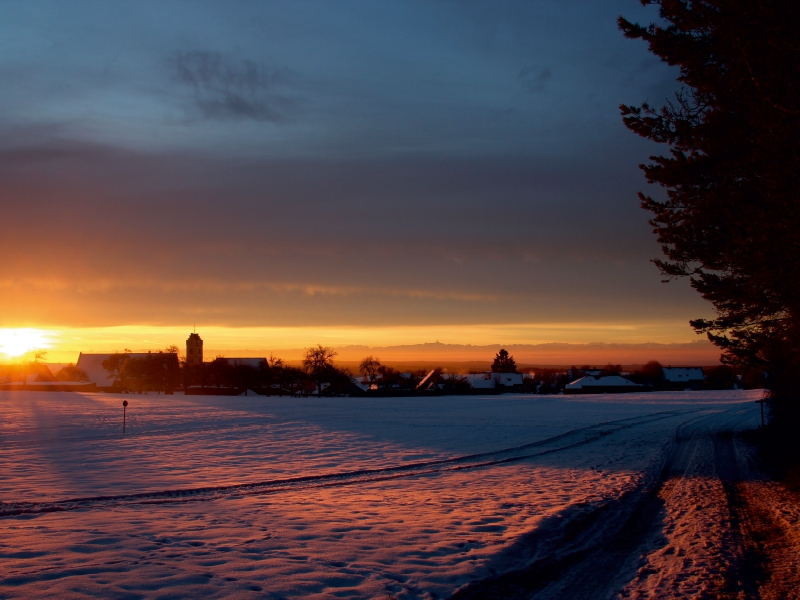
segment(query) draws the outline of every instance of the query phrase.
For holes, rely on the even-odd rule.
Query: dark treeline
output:
[[[178,358],[177,348],[172,347],[162,352],[150,353],[145,356],[134,356],[128,351],[112,354],[102,365],[114,379],[114,388],[124,392],[155,392],[169,394],[180,388],[191,394],[240,394],[250,390],[258,394],[283,396],[410,395],[433,391],[440,394],[490,393],[485,389],[473,390],[466,376],[433,368],[402,373],[372,356],[365,357],[359,366],[360,381],[347,369],[336,366],[333,361],[337,353],[331,348],[320,345],[306,350],[301,366],[289,366],[280,358],[272,357],[260,361],[221,357],[199,364],[188,364]],[[621,365],[608,364],[600,369],[586,365],[569,369],[539,368],[526,375],[515,391],[532,394],[560,394],[568,383],[588,374],[601,376],[619,375],[653,390],[675,389],[675,385],[665,381],[661,364],[652,360],[635,371],[623,372]],[[704,368],[705,379],[701,389],[756,389],[765,386],[765,373],[753,369],[743,370],[722,365]],[[491,365],[492,372],[517,373],[514,358],[502,351]],[[81,380],[86,376],[66,366],[66,380]]]
[[[661,364],[656,361],[650,361],[637,369],[625,372],[619,364],[609,364],[601,368],[585,365],[579,367],[573,366],[567,370],[556,368],[539,368],[532,373],[530,378],[524,380],[522,391],[527,393],[548,394],[557,394],[562,392],[567,384],[588,374],[594,374],[599,371],[598,377],[620,375],[634,383],[645,386],[648,390],[663,391],[684,389],[680,386],[665,380]],[[736,369],[726,364],[703,368],[704,380],[698,389],[713,390],[744,389],[762,389],[766,381],[765,373],[756,369]]]
[[[210,390],[216,392],[223,390],[240,393],[246,390],[252,390],[260,394],[277,395],[309,395],[319,393],[323,395],[340,395],[349,393],[351,384],[349,371],[331,365],[313,370],[284,365],[280,359],[272,361],[265,360],[256,365],[222,357],[218,357],[212,361],[195,365],[183,365],[183,380],[185,388],[190,389]]]
[[[178,358],[177,347],[172,347],[163,352],[151,353],[145,356],[134,356],[128,351],[112,354],[102,365],[114,379],[114,387],[121,391],[142,393],[152,391],[170,394],[181,387],[188,393],[238,394],[251,390],[259,394],[280,395],[344,395],[352,392],[353,384],[349,370],[339,368],[332,362],[337,353],[331,348],[320,345],[307,349],[301,368],[286,365],[281,359],[273,357],[260,361],[218,357],[211,361],[198,364],[188,364]]]

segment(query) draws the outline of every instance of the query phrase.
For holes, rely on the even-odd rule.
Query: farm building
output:
[[[662,367],[662,373],[667,387],[680,390],[689,389],[695,390],[700,388],[705,380],[702,367]]]
[[[597,378],[590,376],[585,376],[566,385],[565,390],[565,394],[585,394],[608,393],[620,393],[640,391],[644,390],[645,386],[634,383],[620,376],[608,376]]]

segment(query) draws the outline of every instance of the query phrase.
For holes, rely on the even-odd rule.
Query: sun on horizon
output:
[[[5,357],[13,359],[18,358],[33,350],[48,349],[51,345],[50,336],[50,332],[41,329],[29,328],[10,328],[8,329],[0,329],[0,357]]]

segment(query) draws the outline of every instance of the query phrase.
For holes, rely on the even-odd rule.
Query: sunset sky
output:
[[[0,327],[38,329],[52,351],[138,349],[168,341],[181,345],[192,327],[217,335],[215,348],[296,348],[316,343],[382,345],[441,341],[464,344],[564,342],[689,342],[697,339],[687,320],[710,315],[710,308],[683,282],[664,283],[650,260],[660,252],[635,193],[647,186],[637,165],[658,149],[623,129],[618,104],[664,101],[676,88],[676,72],[658,62],[642,43],[625,40],[615,26],[617,15],[648,23],[657,15],[636,1],[300,1],[292,2],[5,2],[0,5],[0,197],[2,204]]]

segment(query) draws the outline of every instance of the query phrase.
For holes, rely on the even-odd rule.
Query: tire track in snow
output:
[[[708,409],[663,411],[647,415],[600,423],[572,430],[547,439],[502,450],[388,467],[302,476],[231,485],[199,487],[105,496],[75,498],[38,503],[34,502],[0,502],[0,519],[19,516],[130,504],[184,502],[195,500],[208,500],[225,495],[248,495],[272,493],[307,488],[353,485],[427,474],[475,469],[511,463],[572,449],[595,442],[617,432],[650,423],[703,411]]]
[[[742,408],[688,418],[676,428],[676,440],[659,472],[652,472],[639,487],[609,502],[583,506],[557,527],[534,531],[521,547],[520,554],[515,561],[524,565],[469,584],[454,594],[450,600],[522,599],[599,598],[616,598],[620,588],[635,572],[631,559],[654,529],[659,529],[658,517],[665,502],[660,493],[668,481],[686,479],[697,455],[698,445],[702,439],[730,426],[731,422],[741,420]]]

